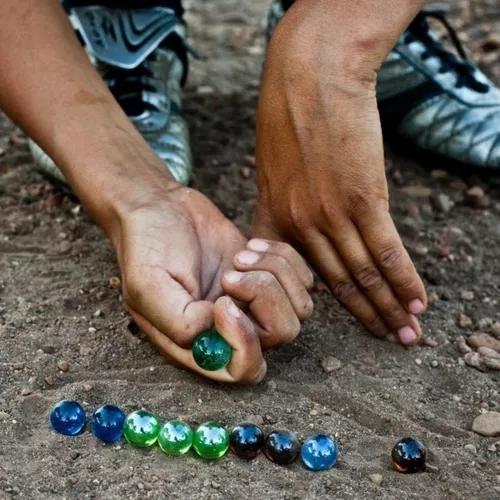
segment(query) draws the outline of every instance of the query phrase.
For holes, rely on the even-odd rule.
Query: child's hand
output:
[[[197,191],[188,188],[162,189],[156,186],[154,194],[145,190],[136,207],[123,211],[120,222],[111,233],[122,273],[124,298],[134,319],[152,342],[170,362],[218,381],[238,383],[257,383],[264,377],[267,369],[261,350],[292,341],[299,332],[300,322],[311,314],[313,305],[307,290],[312,284],[312,275],[300,256],[287,244],[254,240],[248,242],[233,224],[207,199]],[[233,348],[232,360],[226,368],[212,372],[203,370],[194,362],[191,347],[197,335],[214,326]]]
[[[293,341],[300,330],[300,322],[309,318],[313,310],[313,302],[308,292],[313,284],[313,275],[302,258],[289,244],[261,239],[252,239],[247,244],[247,250],[240,251],[232,261],[236,271],[229,271],[224,274],[222,285],[225,292],[233,298],[246,304],[255,329],[260,339],[263,349],[274,347]]]

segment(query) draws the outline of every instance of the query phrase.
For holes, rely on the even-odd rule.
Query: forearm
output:
[[[290,48],[285,57],[281,56],[281,61],[295,67],[305,76],[308,70],[316,72],[320,69],[336,72],[334,76],[348,80],[362,80],[374,83],[376,72],[402,33],[427,0],[296,0],[277,29],[270,48],[272,54],[273,46],[278,46],[279,52]]]
[[[107,231],[128,197],[133,196],[130,187],[136,185],[138,176],[143,181],[154,177],[153,187],[160,176],[168,183],[174,181],[116,102],[82,49],[62,8],[57,0],[1,0],[0,5],[0,107],[53,158],[88,210]]]

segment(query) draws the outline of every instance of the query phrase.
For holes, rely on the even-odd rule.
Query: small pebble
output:
[[[462,328],[468,328],[472,327],[473,322],[472,321],[468,316],[462,313],[463,314],[460,314],[458,323],[461,329]]]
[[[439,296],[434,292],[432,292],[428,294],[428,302],[429,306],[433,304],[439,300]]]
[[[101,317],[103,314],[101,310],[99,309],[95,311],[93,315],[93,317]]]
[[[444,213],[448,213],[454,207],[454,203],[448,195],[444,193],[440,193],[431,197],[431,202],[434,208],[439,212]]]
[[[323,369],[326,373],[331,373],[331,372],[339,370],[342,366],[342,362],[336,358],[331,356],[324,358],[321,361],[321,365]]]
[[[421,364],[422,366],[422,360],[420,358],[416,358],[415,361],[416,364],[420,366]]]
[[[486,357],[482,360],[483,367],[484,366],[489,369],[497,371],[500,371],[500,359],[497,359]]]
[[[482,188],[478,186],[474,186],[468,190],[465,195],[464,202],[473,208],[479,209],[488,208],[491,204],[491,199],[487,196]]]
[[[369,477],[372,483],[376,486],[380,486],[383,480],[383,476],[380,474],[374,473],[376,474],[370,474]]]
[[[34,392],[31,389],[27,388],[23,388],[21,391],[21,396],[28,396],[32,394]]]
[[[69,363],[66,361],[62,360],[57,364],[57,368],[62,372],[64,373],[68,371],[69,369]]]
[[[462,354],[466,354],[472,352],[472,351],[471,347],[469,347],[464,339],[457,344],[457,346],[459,350]]]
[[[114,289],[119,289],[121,286],[121,282],[120,278],[116,277],[111,277],[109,281],[109,286]]]
[[[481,318],[478,322],[478,327],[480,330],[484,330],[489,327],[490,327],[491,324],[493,324],[493,320],[490,318]]]
[[[50,386],[52,386],[54,385],[54,381],[53,377],[49,375],[44,378],[45,383]]]
[[[474,294],[472,291],[468,291],[466,290],[461,292],[461,296],[462,300],[469,301],[473,301],[474,299]]]
[[[94,387],[90,384],[84,384],[83,388],[85,392],[90,392],[93,388]]]
[[[499,322],[495,322],[490,325],[490,329],[492,333],[495,338],[500,339],[500,324]]]
[[[471,348],[487,347],[496,351],[500,353],[500,340],[496,339],[489,335],[484,333],[475,334],[468,338],[467,343]]]
[[[481,49],[486,52],[491,52],[495,51],[500,50],[500,37],[496,36],[492,34],[484,40],[481,44]]]
[[[480,415],[474,419],[472,426],[472,431],[476,433],[487,437],[491,437],[500,436],[500,412],[490,411],[492,412],[486,412]]]
[[[434,348],[438,346],[438,342],[436,340],[429,338],[425,338],[424,340],[424,344],[429,347]]]
[[[247,179],[249,178],[251,174],[251,170],[250,167],[246,166],[243,166],[241,169],[241,174],[243,178]]]
[[[418,255],[423,256],[427,255],[429,251],[428,247],[422,245],[418,245],[414,247],[414,253],[416,253]]]
[[[482,346],[477,349],[477,352],[483,356],[490,358],[499,359],[500,359],[500,353],[495,350],[488,347]]]
[[[95,332],[97,331],[95,327],[89,327],[88,330],[89,333],[93,334],[97,333]]]
[[[471,352],[464,355],[464,360],[467,365],[477,369],[481,371],[485,371],[482,365],[482,360],[481,355],[475,352]]]
[[[469,443],[464,446],[464,449],[475,455],[477,454],[477,449],[473,444]]]
[[[439,366],[439,365],[438,361],[434,360],[432,360],[430,364],[431,367],[435,368]]]

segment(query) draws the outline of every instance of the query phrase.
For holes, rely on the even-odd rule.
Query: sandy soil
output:
[[[422,162],[389,150],[387,161],[394,217],[435,302],[423,321],[427,338],[437,342],[410,350],[369,337],[325,292],[315,292],[316,312],[294,345],[266,354],[270,373],[258,387],[239,388],[217,385],[170,367],[130,325],[120,299],[120,291],[109,286],[109,279],[119,274],[111,246],[76,203],[56,192],[33,168],[23,135],[0,118],[0,396],[0,498],[55,499],[189,498],[218,499],[248,498],[431,499],[492,499],[500,496],[500,443],[494,452],[496,438],[483,438],[470,431],[472,420],[485,409],[500,409],[499,372],[483,373],[465,365],[456,344],[478,329],[487,331],[490,320],[499,320],[500,280],[500,192],[495,182],[467,174],[460,177],[435,173],[441,162]],[[263,46],[262,35],[268,0],[189,2],[193,42],[204,60],[193,63],[185,103],[190,119],[197,169],[194,186],[207,194],[243,229],[248,225],[256,193],[253,170],[241,170],[247,156],[252,154],[254,116]],[[263,457],[248,463],[230,456],[216,463],[206,463],[191,456],[170,459],[156,449],[144,452],[126,446],[103,446],[88,434],[71,440],[51,432],[47,419],[49,408],[63,397],[83,401],[89,412],[108,401],[130,410],[145,406],[165,419],[185,415],[193,425],[214,418],[230,426],[250,417],[268,429],[286,427],[304,437],[319,430],[337,436],[341,457],[337,468],[325,473],[306,472],[298,463],[288,469],[273,465]],[[485,51],[490,33],[500,34],[500,8],[496,0],[454,2],[453,18],[461,27],[462,36],[487,72],[500,83],[500,50]],[[390,470],[389,455],[393,442],[407,434],[422,439],[440,472],[406,476]],[[464,190],[479,185],[487,191],[489,207],[476,209],[464,203]],[[430,198],[444,193],[456,205],[446,214]],[[320,362],[329,355],[341,361],[341,367],[328,375]],[[457,322],[461,312],[472,319],[472,327],[460,328]],[[370,474],[381,474],[384,480],[377,488],[370,479]],[[70,365],[65,374],[56,367],[63,360]]]

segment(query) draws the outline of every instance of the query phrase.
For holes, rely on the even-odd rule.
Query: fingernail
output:
[[[253,239],[248,242],[247,247],[252,250],[260,252],[264,252],[268,250],[270,246],[270,244],[266,241],[265,240],[256,238],[257,239]]]
[[[398,336],[400,340],[401,343],[405,345],[411,344],[417,339],[417,335],[411,327],[407,326],[398,330]]]
[[[424,309],[424,305],[420,299],[414,299],[409,303],[408,307],[409,311],[413,314],[417,314],[421,313]]]
[[[254,252],[245,250],[240,252],[237,256],[237,261],[241,264],[246,265],[250,265],[254,264],[259,260],[260,256],[260,255]]]
[[[227,300],[227,308],[230,315],[235,318],[239,318],[241,314],[241,311],[229,297]]]
[[[224,275],[224,279],[228,282],[231,283],[235,283],[241,280],[243,273],[242,273],[235,271],[229,271]]]

